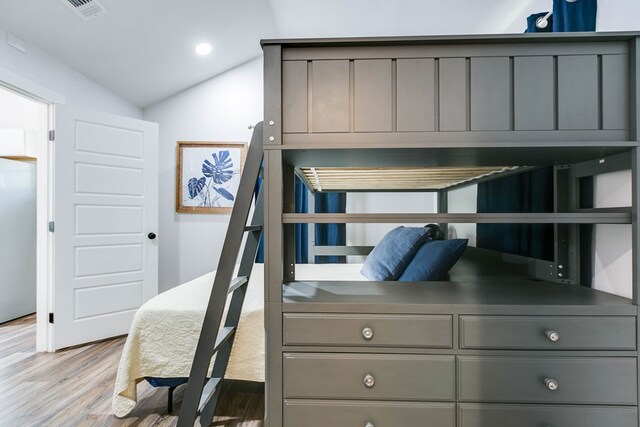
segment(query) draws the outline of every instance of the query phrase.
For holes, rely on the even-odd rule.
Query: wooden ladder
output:
[[[212,289],[180,412],[177,427],[193,427],[199,413],[201,426],[210,426],[220,394],[245,296],[263,229],[263,191],[259,191],[256,199],[252,222],[247,226],[247,220],[252,203],[256,184],[263,160],[262,121],[255,126],[228,227]],[[233,278],[234,269],[245,231],[249,233],[246,241],[239,268],[237,277]],[[224,322],[224,326],[220,328],[225,305],[230,294],[232,298]],[[207,372],[214,354],[216,358],[212,370]]]

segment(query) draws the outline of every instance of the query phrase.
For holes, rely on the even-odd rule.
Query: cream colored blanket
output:
[[[135,408],[137,401],[137,384],[146,377],[169,378],[189,376],[190,371],[212,285],[215,275],[214,271],[156,296],[140,307],[136,314],[123,350],[117,374],[112,404],[113,413],[118,417],[125,417]],[[225,378],[264,382],[264,315],[263,280],[264,272],[262,264],[255,264],[246,294],[241,317]]]
[[[136,314],[120,360],[112,403],[113,413],[118,417],[125,417],[135,408],[137,401],[136,385],[146,377],[167,378],[188,377],[215,275],[214,271],[156,296],[140,307]],[[238,328],[225,378],[261,382],[265,379],[264,322],[264,264],[255,264],[248,287]],[[296,268],[296,279],[301,280],[366,280],[360,273],[362,264],[298,264]]]

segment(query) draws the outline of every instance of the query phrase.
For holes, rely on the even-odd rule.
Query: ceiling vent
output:
[[[65,4],[77,14],[85,20],[89,20],[101,15],[105,14],[108,10],[97,0],[60,0]]]

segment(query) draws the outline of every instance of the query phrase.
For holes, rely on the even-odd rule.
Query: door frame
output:
[[[37,163],[37,207],[36,236],[37,244],[36,267],[37,271],[36,276],[37,301],[36,306],[36,352],[53,352],[53,325],[49,323],[49,313],[53,313],[53,297],[54,293],[53,280],[54,259],[53,248],[53,233],[49,232],[48,223],[53,220],[54,186],[53,180],[54,164],[53,160],[54,152],[53,146],[46,137],[38,144]],[[67,104],[64,97],[38,84],[0,66],[0,86],[4,88],[46,105],[47,113],[46,134],[53,130],[56,104]]]

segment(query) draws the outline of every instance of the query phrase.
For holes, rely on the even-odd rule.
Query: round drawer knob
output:
[[[545,378],[544,382],[546,386],[549,390],[553,391],[557,390],[559,386],[558,382],[554,379],[550,378]]]
[[[375,384],[375,379],[372,375],[368,374],[364,377],[363,383],[364,382],[365,387],[372,388]]]
[[[367,340],[371,340],[374,334],[374,333],[373,329],[369,327],[365,327],[362,331],[362,334],[363,338]]]
[[[375,427],[373,423],[371,422],[367,422],[365,425],[365,427]]]
[[[558,342],[560,337],[559,332],[552,330],[547,330],[545,334],[548,339],[552,342]]]

